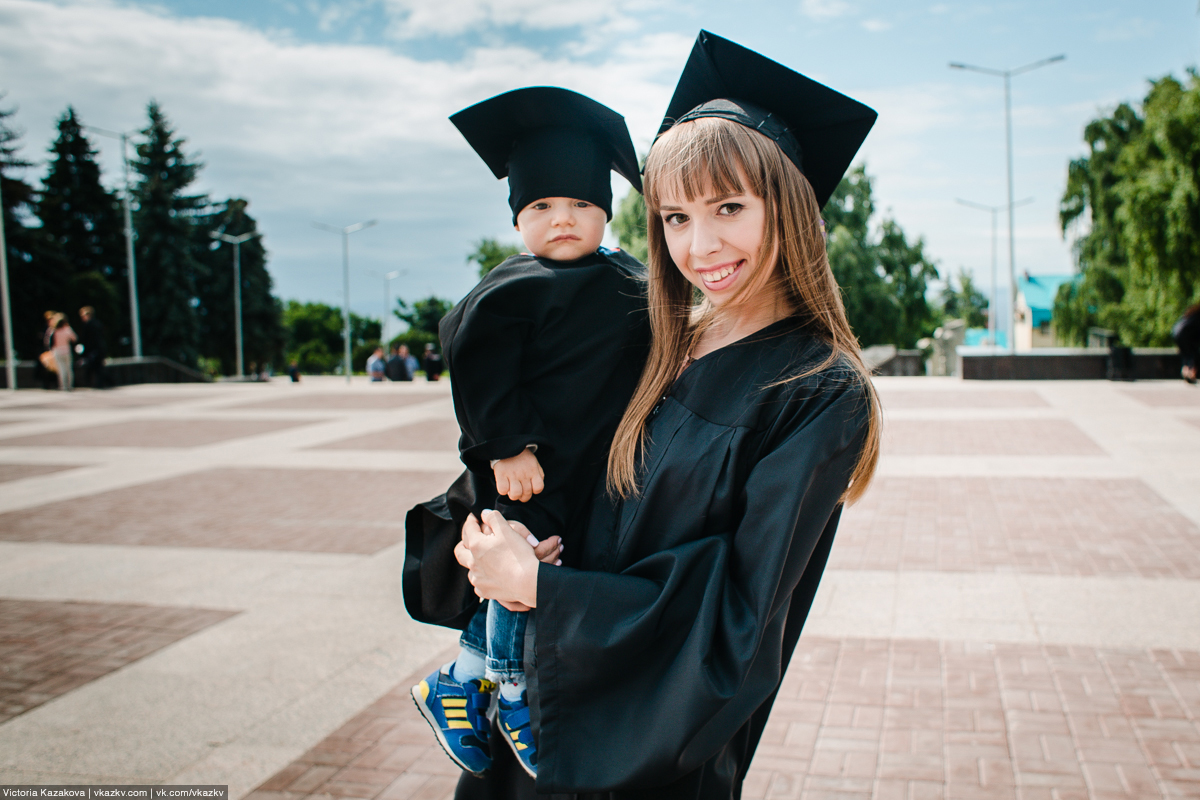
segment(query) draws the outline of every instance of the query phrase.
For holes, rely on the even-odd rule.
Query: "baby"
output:
[[[611,171],[615,170],[640,191],[640,177],[632,142],[622,116],[588,98],[561,88],[537,87],[508,92],[459,112],[450,118],[499,179],[508,177],[513,222],[528,251],[497,266],[442,321],[439,331],[461,432],[460,455],[468,469],[447,494],[416,508],[408,516],[410,551],[423,526],[450,524],[455,539],[464,514],[492,508],[529,529],[541,560],[556,564],[563,548],[547,540],[583,526],[583,515],[603,476],[611,439],[640,375],[649,343],[644,266],[630,255],[600,247],[612,206]],[[465,770],[482,775],[491,765],[489,709],[495,693],[499,733],[528,773],[536,776],[536,744],[532,734],[523,665],[527,613],[509,611],[498,603],[484,601],[466,625],[459,656],[413,688],[412,695],[447,753]]]

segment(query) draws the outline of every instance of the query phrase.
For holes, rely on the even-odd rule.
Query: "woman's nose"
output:
[[[721,241],[714,228],[699,221],[695,221],[692,227],[692,236],[690,252],[693,256],[707,256],[720,250],[722,246]]]

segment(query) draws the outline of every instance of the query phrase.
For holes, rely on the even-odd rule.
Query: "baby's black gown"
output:
[[[505,800],[548,796],[615,800],[736,799],[820,581],[840,515],[841,501],[867,433],[868,394],[854,370],[838,362],[815,374],[785,383],[778,382],[821,363],[829,349],[795,322],[787,319],[697,361],[684,372],[650,419],[640,495],[619,503],[598,498],[582,541],[573,538],[562,567],[540,567],[537,604],[530,625],[535,657],[526,664],[540,749],[536,788],[500,746],[493,774],[483,779],[463,776],[456,796],[464,800]],[[472,602],[468,587],[460,597],[444,594],[422,614],[443,617]]]

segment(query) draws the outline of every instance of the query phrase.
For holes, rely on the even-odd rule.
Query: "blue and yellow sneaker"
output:
[[[449,674],[452,664],[435,672],[412,688],[411,693],[417,706],[433,730],[444,750],[462,769],[477,775],[485,774],[492,764],[489,742],[491,728],[487,714],[496,685],[484,679],[476,679],[460,684]]]
[[[536,746],[531,729],[527,693],[523,691],[519,699],[509,703],[497,692],[497,723],[500,734],[511,748],[524,770],[532,777],[536,777],[537,763]]]

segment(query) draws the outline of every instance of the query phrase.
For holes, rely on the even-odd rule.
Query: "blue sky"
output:
[[[1005,203],[1002,81],[947,68],[950,60],[1007,69],[1062,53],[1068,60],[1013,79],[1015,195],[1034,199],[1016,212],[1016,267],[1036,273],[1071,272],[1071,250],[1057,229],[1057,207],[1069,159],[1082,154],[1082,126],[1119,102],[1141,100],[1150,78],[1183,74],[1200,59],[1198,0],[1108,1],[916,2],[845,0],[710,2],[706,0],[440,0],[177,0],[173,2],[0,0],[0,87],[25,134],[25,157],[42,162],[58,115],[71,103],[86,123],[119,130],[143,126],[146,101],[155,97],[204,165],[199,187],[217,198],[244,196],[264,232],[277,293],[282,297],[341,303],[340,244],[335,236],[310,227],[313,220],[338,225],[378,218],[379,225],[351,237],[352,307],[377,316],[383,307],[383,272],[403,270],[392,291],[412,300],[429,294],[459,299],[475,281],[465,256],[483,235],[514,241],[503,183],[494,180],[445,119],[450,113],[493,94],[526,85],[562,85],[588,94],[625,114],[639,148],[647,147],[698,29],[704,27],[763,53],[876,107],[881,116],[860,157],[874,179],[878,209],[899,221],[911,238],[921,236],[944,276],[966,267],[987,287],[990,261],[990,216],[955,204],[955,197],[993,206]],[[120,175],[115,146],[98,138],[108,182]],[[628,187],[616,178],[617,197]]]

